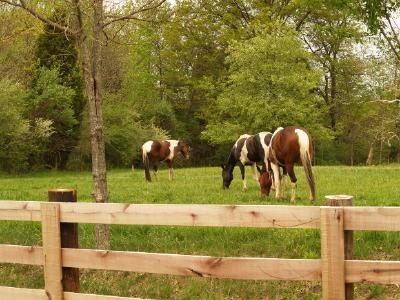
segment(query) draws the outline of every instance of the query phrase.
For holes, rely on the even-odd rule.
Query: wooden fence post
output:
[[[60,227],[61,235],[61,248],[79,248],[78,241],[78,224],[74,223],[61,223]],[[62,283],[64,291],[77,293],[80,291],[79,270],[78,268],[62,267]],[[52,189],[48,191],[48,198],[49,202],[77,202],[77,195],[76,190],[72,189]]]
[[[353,206],[353,197],[348,195],[330,195],[325,197],[325,204],[328,206]],[[353,259],[353,231],[345,230],[344,235],[344,248],[345,260],[349,260]],[[346,283],[345,288],[345,300],[354,300],[354,283]]]
[[[321,254],[322,276],[322,298],[325,300],[345,300],[345,295],[344,246],[343,214],[343,208],[339,207],[321,207]]]
[[[57,300],[63,300],[62,274],[61,247],[60,236],[60,208],[58,203],[41,203],[42,238],[43,242],[44,268],[45,286],[45,290],[48,299]]]

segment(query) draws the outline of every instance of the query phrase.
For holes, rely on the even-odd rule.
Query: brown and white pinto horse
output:
[[[288,174],[292,183],[291,201],[296,201],[297,185],[297,179],[294,172],[294,163],[301,163],[303,166],[309,187],[310,191],[310,200],[314,201],[316,196],[315,193],[315,183],[311,165],[311,163],[313,156],[313,145],[311,136],[303,127],[290,126],[285,128],[279,127],[274,133],[271,140],[268,158],[271,164],[272,173],[273,173],[277,199],[281,199],[286,175]],[[261,174],[259,181],[262,191],[269,192],[272,182],[269,178],[270,174],[265,167]],[[283,181],[280,173],[280,166],[283,170]]]
[[[153,167],[155,177],[158,182],[158,169],[161,161],[166,161],[169,168],[169,180],[173,180],[174,176],[173,169],[173,164],[175,159],[180,152],[185,159],[189,159],[189,148],[185,142],[177,140],[164,140],[160,141],[156,140],[152,140],[144,143],[142,147],[142,155],[145,171],[145,177],[147,181],[151,181],[150,171],[150,167]]]

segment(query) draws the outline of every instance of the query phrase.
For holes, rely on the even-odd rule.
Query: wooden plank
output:
[[[125,297],[111,296],[92,294],[87,294],[68,292],[64,292],[64,300],[150,300],[148,299],[139,298]]]
[[[43,265],[43,252],[42,247],[32,246],[7,245],[0,244],[0,263],[16,263],[20,264],[39,265]]]
[[[400,207],[345,207],[344,210],[344,224],[346,230],[363,230],[386,231],[400,231]]]
[[[29,221],[41,221],[40,206],[40,202],[32,201],[16,201],[0,200],[0,220]]]
[[[358,282],[368,283],[391,284],[400,284],[400,261],[367,261],[353,260],[349,260],[345,262],[346,272],[346,282],[351,282],[355,283]]]
[[[343,217],[343,207],[321,207],[321,255],[322,277],[322,298],[325,300],[329,299],[334,300],[338,300],[345,299],[344,250],[344,240]]]
[[[48,300],[47,296],[46,295],[45,290],[41,289],[34,289],[20,288],[10,287],[0,286],[0,298],[2,299],[23,300]]]
[[[106,203],[102,204],[92,203],[60,203],[61,211],[61,222],[74,223],[126,224],[135,225],[165,225],[190,226],[248,227],[295,228],[319,228],[320,209],[315,206],[285,206],[253,205],[219,205],[197,204],[138,204]],[[39,208],[36,203],[19,201],[0,201],[0,212],[5,211],[6,213],[0,213],[0,220],[27,220],[40,221],[38,214]]]
[[[95,203],[81,203],[75,204],[61,203],[61,221],[71,223],[91,223],[145,225],[167,225],[200,226],[249,227],[296,228],[319,228],[320,208],[315,206],[238,205],[164,204],[133,204],[111,203],[99,205]],[[400,231],[400,207],[344,207],[344,230],[367,230]],[[2,201],[0,203],[0,220],[40,221],[40,202],[30,201]]]
[[[206,276],[224,278],[251,279],[282,280],[320,280],[321,276],[320,267],[320,260],[296,259],[258,258],[196,256],[172,254],[164,254],[137,252],[110,251],[86,249],[74,249],[62,248],[63,267],[70,267],[139,272],[179,275],[200,276]],[[6,245],[0,245],[0,256],[1,262],[43,265],[42,251],[42,247],[37,247]],[[241,271],[237,275],[237,270]]]
[[[63,265],[71,267],[110,270],[115,270],[136,272],[206,277],[226,278],[252,280],[321,280],[320,259],[289,259],[267,258],[233,257],[218,257],[151,253],[112,251],[85,249],[63,249]]]
[[[325,204],[328,206],[353,206],[353,197],[349,195],[329,195],[325,197]],[[345,230],[344,235],[344,248],[345,260],[349,260],[353,259],[353,231],[349,230]],[[345,300],[354,300],[354,283],[345,283]]]
[[[0,286],[0,299],[25,300],[47,300],[49,299],[43,289],[34,289],[20,288]],[[147,300],[142,298],[128,297],[108,296],[104,295],[88,294],[68,292],[64,292],[64,300]]]
[[[43,246],[44,264],[45,290],[50,299],[55,300],[63,300],[62,274],[61,245],[60,228],[60,207],[58,203],[41,203],[42,227]]]
[[[307,206],[279,206],[257,205],[222,205],[190,204],[186,205],[178,204],[109,204],[83,203],[77,204],[67,203],[63,203],[62,206],[61,222],[67,222],[117,224],[158,225],[206,226],[237,227],[263,227],[286,228],[319,228],[319,208]]]

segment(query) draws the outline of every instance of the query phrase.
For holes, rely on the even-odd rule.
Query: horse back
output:
[[[304,131],[307,135],[309,140],[309,153],[312,158],[312,140],[310,135],[306,129],[302,127],[294,126],[288,126],[278,132],[273,136],[271,144],[272,154],[272,161],[277,160],[280,164],[291,163],[295,163],[300,162],[300,150],[299,137],[295,130],[300,130]]]
[[[154,141],[150,141],[146,142],[143,146],[143,151],[146,151],[150,159],[154,161],[162,161],[166,159],[169,156],[170,152],[170,143],[167,141],[152,140]],[[151,146],[148,144],[151,142]]]
[[[257,134],[252,136],[247,139],[245,145],[247,148],[247,155],[248,159],[252,162],[263,162],[264,160],[265,154],[265,150],[263,146],[263,141],[261,140],[265,138],[260,135],[261,134]]]

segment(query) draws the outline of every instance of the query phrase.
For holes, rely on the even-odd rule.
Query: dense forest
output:
[[[101,78],[106,160],[110,167],[127,167],[133,162],[140,167],[140,146],[145,140],[169,137],[186,141],[192,150],[190,165],[217,165],[224,161],[232,144],[240,134],[275,130],[278,126],[301,125],[309,130],[315,141],[315,164],[372,164],[392,162],[400,160],[400,86],[400,45],[398,21],[398,4],[394,1],[338,1],[187,0],[162,3],[156,10],[145,11],[133,20],[109,23],[102,33],[99,73]],[[45,25],[37,18],[4,2],[0,7],[0,169],[9,172],[23,172],[41,169],[89,169],[91,160],[89,112],[80,65],[76,37],[55,26]],[[71,22],[67,4],[62,1],[34,1],[49,19],[65,25]],[[105,10],[125,10],[124,1],[105,1]]]

